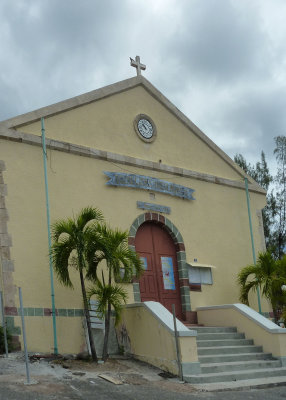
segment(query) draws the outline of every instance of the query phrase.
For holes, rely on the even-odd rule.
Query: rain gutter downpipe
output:
[[[254,242],[252,225],[251,214],[249,197],[248,184],[248,180],[249,179],[245,178],[245,186],[247,202],[248,211],[249,223],[250,232],[252,248],[253,260],[253,261],[256,266],[256,258]],[[259,287],[257,287],[257,293],[258,303],[259,313],[262,315]]]
[[[48,187],[47,168],[47,157],[46,146],[45,135],[44,118],[41,118],[42,145],[43,155],[44,171],[45,185],[46,203],[47,225],[48,234],[49,256],[49,263],[50,273],[51,289],[52,311],[53,328],[54,346],[54,354],[57,355],[58,353],[57,335],[56,324],[56,320],[55,297],[54,291],[53,274],[53,267],[52,263],[51,244],[50,218],[49,195]]]

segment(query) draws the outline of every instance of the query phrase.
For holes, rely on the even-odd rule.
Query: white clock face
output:
[[[138,130],[142,136],[146,139],[148,139],[152,138],[154,131],[152,124],[146,119],[140,119],[137,124]]]

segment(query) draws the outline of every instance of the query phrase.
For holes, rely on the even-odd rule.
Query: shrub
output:
[[[4,334],[3,327],[0,326],[0,354],[4,354],[5,352]],[[12,337],[9,331],[7,329],[7,334],[8,350],[11,351],[12,351]]]

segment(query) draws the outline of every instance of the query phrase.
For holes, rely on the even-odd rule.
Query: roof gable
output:
[[[236,176],[242,178],[247,177],[254,184],[258,185],[252,178],[248,177],[242,169],[210,139],[190,120],[180,111],[158,90],[143,76],[139,76],[115,83],[93,91],[36,110],[4,121],[0,122],[0,129],[16,129],[22,131],[21,127],[32,124],[38,121],[43,117],[52,117],[62,113],[74,110],[78,108],[110,97],[142,86],[154,99],[160,103],[189,130],[225,163],[227,164]]]

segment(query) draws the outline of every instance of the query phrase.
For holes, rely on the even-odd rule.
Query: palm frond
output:
[[[73,287],[69,274],[69,260],[74,249],[73,244],[69,237],[59,242],[55,242],[52,246],[51,251],[51,255],[54,268],[58,278],[61,283],[69,287]]]
[[[257,280],[257,279],[260,274],[260,268],[255,265],[249,265],[245,267],[239,272],[237,280],[238,284],[241,286],[245,285],[248,279],[252,278]]]
[[[106,224],[101,224],[96,228],[98,235],[98,248],[105,259],[107,263],[108,268],[112,269],[112,273],[116,280],[120,281],[129,282],[133,276],[139,277],[143,271],[142,263],[140,258],[137,253],[130,249],[128,243],[128,232],[117,229],[112,229]]]
[[[259,285],[257,281],[254,280],[247,283],[243,286],[240,289],[240,293],[239,298],[241,302],[247,305],[249,305],[249,299],[248,301],[249,292],[252,290],[256,290]]]
[[[100,226],[99,224],[94,224],[86,229],[84,233],[85,239],[85,244],[84,254],[86,262],[86,278],[90,280],[95,282],[97,279],[97,268],[100,262],[105,258],[103,244],[101,238],[99,234]]]
[[[271,304],[274,309],[280,304],[285,304],[285,297],[280,287],[286,282],[286,259],[281,261],[274,259],[273,255],[268,250],[267,252],[259,254],[256,265],[250,265],[243,268],[238,275],[237,281],[240,287],[240,299],[243,303],[248,304],[248,296],[250,291],[259,287],[261,289],[261,293]]]
[[[87,224],[92,221],[97,222],[103,221],[103,215],[100,210],[94,207],[84,207],[76,218],[76,223],[77,227],[80,231],[84,231],[84,228],[85,230]]]
[[[58,241],[61,235],[63,234],[72,235],[72,234],[74,230],[74,221],[70,218],[66,220],[61,220],[57,221],[51,225],[52,237],[53,241]]]
[[[98,281],[95,286],[88,291],[88,296],[89,300],[92,296],[96,296],[97,300],[98,300],[97,311],[103,319],[106,313],[108,308],[108,303],[112,306],[115,316],[115,325],[117,325],[120,320],[121,315],[124,303],[126,304],[128,296],[126,290],[120,286],[116,284],[109,285],[109,284],[103,286],[102,282]]]
[[[274,259],[272,254],[268,251],[267,252],[261,253],[259,253],[257,264],[264,273],[266,275],[270,275],[276,272],[277,267],[276,260]]]
[[[127,246],[122,247],[118,248],[115,254],[114,259],[118,261],[114,263],[113,267],[114,271],[114,275],[117,277],[122,276],[122,282],[129,282],[135,275],[137,279],[141,276],[144,271],[142,262],[138,254]],[[122,275],[123,272],[123,277]]]

